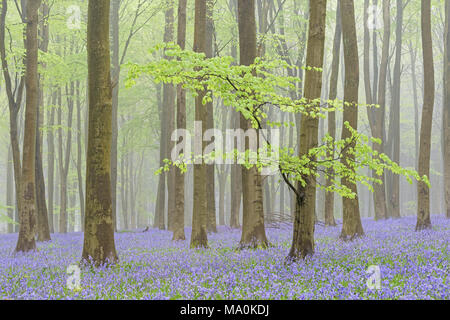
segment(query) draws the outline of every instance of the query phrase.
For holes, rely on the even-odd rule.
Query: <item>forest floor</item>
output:
[[[171,232],[154,230],[143,233],[116,233],[116,246],[120,261],[116,266],[93,269],[82,268],[80,274],[80,288],[71,291],[66,284],[70,275],[66,273],[68,266],[79,262],[83,243],[83,233],[73,233],[64,235],[54,234],[51,242],[38,244],[38,253],[14,255],[13,251],[17,240],[17,234],[0,236],[0,299],[450,299],[450,220],[437,216],[432,216],[433,230],[415,233],[415,217],[377,222],[370,219],[362,219],[366,237],[348,243],[338,240],[341,226],[329,228],[316,226],[316,254],[310,259],[289,265],[284,263],[291,244],[292,228],[268,229],[267,234],[272,246],[268,249],[246,250],[242,251],[236,250],[240,237],[240,231],[221,226],[218,233],[209,235],[210,250],[189,250],[189,241],[171,242]],[[372,275],[366,271],[370,265],[379,265],[381,274],[381,286],[380,290],[368,289],[367,280]],[[191,233],[187,227],[186,231],[188,240]]]

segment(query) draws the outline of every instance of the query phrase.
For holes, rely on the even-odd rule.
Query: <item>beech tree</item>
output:
[[[259,246],[264,247],[268,245],[268,241],[266,237],[264,223],[262,178],[255,166],[249,169],[242,166],[243,207],[243,219],[242,234],[240,244],[241,247],[248,247],[255,248]],[[248,66],[254,63],[257,54],[256,31],[255,4],[255,0],[238,0],[239,43],[240,45],[240,64]],[[240,123],[241,128],[245,131],[252,128],[252,123],[241,114]],[[244,142],[245,146],[244,150],[249,150],[249,142],[246,138]],[[259,145],[259,140],[256,145]]]
[[[25,252],[36,249],[35,239],[37,224],[36,199],[36,177],[35,173],[37,120],[39,102],[38,77],[38,14],[41,1],[27,1],[25,18],[26,24],[26,73],[25,77],[26,97],[25,122],[25,129],[23,147],[22,171],[20,185],[19,218],[20,226],[16,252]]]
[[[191,239],[191,247],[196,248],[207,247],[207,200],[206,196],[207,192],[206,178],[207,174],[206,165],[202,158],[200,164],[194,164],[194,183],[192,232]],[[205,53],[206,45],[206,17],[207,7],[206,0],[195,0],[195,14],[194,37],[194,52]],[[196,146],[194,146],[194,151],[196,155],[200,154],[203,155],[205,144],[202,140],[206,129],[207,113],[205,106],[203,104],[203,98],[205,95],[205,90],[199,90],[195,99],[195,119],[198,123],[202,123],[201,128],[196,128],[195,135]]]
[[[175,206],[174,223],[173,240],[185,240],[184,223],[185,201],[185,182],[184,175],[180,168],[175,168],[175,199],[176,203]],[[185,49],[186,37],[186,11],[187,0],[179,0],[178,5],[178,16],[177,43],[181,49]],[[176,118],[177,124],[176,128],[181,130],[186,128],[186,93],[181,84],[177,84],[177,113]]]
[[[445,1],[445,19],[444,50],[444,96],[442,124],[444,139],[443,147],[444,179],[444,193],[446,209],[446,217],[450,219],[450,1]]]
[[[348,123],[351,128],[357,131],[358,123],[358,99],[359,77],[359,64],[354,6],[354,0],[340,0],[341,4],[341,15],[343,34],[344,51],[345,73],[344,96],[344,103],[343,122]],[[360,217],[358,196],[356,184],[351,182],[347,177],[342,177],[342,184],[351,190],[355,197],[343,197],[343,222],[342,231],[340,237],[345,240],[351,240],[364,234]],[[355,161],[355,154],[351,152],[345,151],[341,160],[343,165],[347,165]],[[352,135],[348,128],[344,125],[342,129],[341,139],[351,139]],[[354,146],[353,142],[349,145]]]
[[[86,209],[84,242],[82,256],[82,262],[91,262],[97,265],[116,262],[118,259],[115,247],[111,192],[110,163],[111,159],[112,115],[112,96],[109,30],[110,0],[90,0],[88,8],[88,23],[87,38],[89,85],[89,124],[86,166]]]
[[[327,0],[311,0],[309,6],[310,14],[306,61],[306,65],[307,69],[305,75],[304,98],[312,104],[320,105],[320,101],[322,85],[322,71],[317,70],[323,68],[326,22],[326,14]],[[300,258],[304,258],[314,253],[314,238],[316,194],[316,177],[311,175],[304,178],[307,186],[303,186],[299,181],[297,188],[300,194],[297,199],[292,246],[291,247],[288,258],[294,260]],[[318,130],[319,122],[318,118],[302,116],[300,128],[300,142],[299,157],[306,155],[310,150],[318,145]]]
[[[424,98],[421,121],[418,170],[419,176],[429,176],[430,169],[432,120],[434,107],[435,91],[434,66],[434,61],[432,43],[431,16],[431,1],[421,1],[421,26],[423,59],[424,81]],[[417,184],[418,203],[417,210],[417,218],[416,231],[431,228],[430,207],[430,194],[429,185],[422,181]]]
[[[340,5],[340,1],[337,2],[336,17],[336,24],[333,45],[333,57],[331,69],[330,87],[329,94],[329,100],[335,100],[337,97],[337,92],[340,60],[340,56],[342,37],[342,31]],[[325,224],[328,226],[335,226],[336,224],[334,217],[334,192],[327,192],[325,196]],[[331,138],[334,140],[336,136],[336,120],[335,111],[328,112],[328,132]],[[333,173],[331,168],[329,174],[331,179],[327,179],[327,186],[331,186]],[[334,157],[334,149],[331,156]]]

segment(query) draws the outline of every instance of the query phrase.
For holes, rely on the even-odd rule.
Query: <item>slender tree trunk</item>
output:
[[[165,215],[166,183],[166,179],[167,173],[163,171],[159,176],[156,204],[154,224],[154,228],[158,228],[161,230],[165,230],[165,220],[164,213]],[[164,166],[164,160],[166,156],[166,146],[167,126],[167,112],[166,108],[163,108],[163,104],[161,94],[161,86],[157,85],[156,89],[157,93],[158,107],[160,119],[160,150],[159,154],[160,158],[160,167]]]
[[[359,76],[359,65],[357,41],[354,7],[354,0],[341,0],[341,16],[343,32],[344,53],[345,73],[344,98],[344,102],[348,104],[344,109],[343,116],[343,123],[348,122],[353,129],[357,130],[358,120],[358,98]],[[364,234],[360,216],[357,186],[346,178],[342,178],[342,185],[350,189],[355,195],[355,199],[347,198],[343,198],[343,225],[340,237],[345,240],[351,240]],[[349,161],[355,161],[355,155],[347,151],[343,155],[341,162],[345,165]],[[352,133],[343,125],[342,130],[341,139],[349,139]],[[350,146],[354,147],[354,144]]]
[[[19,216],[20,226],[16,252],[25,252],[36,249],[35,239],[37,223],[36,202],[35,169],[36,146],[37,118],[39,105],[38,76],[38,12],[41,2],[40,0],[35,1],[27,1],[26,8],[26,17],[27,21],[26,28],[26,85],[25,136],[24,134],[23,150],[22,173],[20,183],[20,191],[19,196],[21,200],[19,208]]]
[[[111,24],[112,54],[111,58],[112,62],[112,81],[113,85],[112,98],[112,133],[111,156],[111,164],[112,206],[114,230],[117,230],[117,161],[118,127],[118,117],[119,95],[119,87],[120,67],[119,54],[120,47],[119,43],[120,39],[119,30],[119,12],[121,4],[119,0],[111,0]]]
[[[374,120],[373,125],[371,128],[373,137],[382,140],[381,144],[375,143],[372,148],[379,153],[384,153],[384,147],[385,113],[386,87],[387,71],[389,55],[390,33],[390,0],[383,0],[383,12],[384,30],[382,54],[378,87],[378,98],[377,102],[379,106],[374,112]],[[373,187],[374,191],[375,219],[378,220],[387,218],[386,198],[385,191],[385,173],[383,172],[381,176],[377,174],[375,170],[374,170],[371,175],[381,180],[382,184],[374,183]]]
[[[243,223],[242,234],[240,244],[240,248],[255,248],[260,246],[264,247],[268,245],[268,241],[266,237],[264,223],[263,195],[262,178],[255,165],[249,169],[242,166],[243,207]],[[255,7],[255,0],[238,0],[239,43],[240,45],[240,65],[252,65],[257,56],[256,30]],[[245,131],[252,128],[251,122],[247,120],[241,114],[240,119],[241,128]],[[245,150],[249,150],[249,141],[245,138]],[[256,145],[259,146],[259,140]]]
[[[236,164],[232,164],[230,171],[230,193],[231,197],[230,218],[230,228],[240,228],[240,221],[239,219],[241,207],[242,193],[242,169],[240,165]],[[234,129],[240,129],[240,117],[238,112],[233,110],[230,117],[230,127]],[[233,15],[238,23],[237,0],[230,0],[230,7]],[[231,55],[237,62],[238,58],[237,49],[237,45],[234,41],[231,46]],[[231,32],[232,32],[233,38],[238,38],[234,27]]]
[[[84,194],[82,170],[82,147],[81,124],[81,111],[80,88],[80,83],[78,80],[76,83],[76,95],[77,103],[76,101],[77,111],[77,168],[78,188],[78,192],[80,204],[81,226],[81,231],[84,231],[85,208],[84,198]]]
[[[125,154],[121,154],[121,172],[120,176],[121,182],[121,202],[123,221],[123,228],[127,231],[129,227],[128,220],[128,209],[127,186],[127,175],[128,171],[126,165],[126,160],[127,158]],[[125,150],[126,144],[126,136],[122,137],[122,150]],[[126,122],[123,116],[121,116],[122,122],[122,124]]]
[[[179,168],[174,168],[175,172],[175,207],[173,240],[185,240],[184,222],[185,204],[185,180],[184,175]],[[178,5],[178,18],[177,43],[181,49],[185,49],[186,35],[186,30],[187,0],[179,0]],[[177,85],[177,114],[176,118],[177,124],[177,129],[181,130],[186,129],[186,93],[182,86],[183,85]]]
[[[172,133],[175,127],[175,100],[176,90],[172,84],[163,84],[163,108],[167,110],[167,129],[166,144],[167,148],[165,157],[170,158],[172,149],[175,145],[171,138]],[[170,170],[167,174],[168,209],[167,212],[167,224],[168,230],[173,231],[174,229],[173,223],[175,215],[175,204],[176,200],[175,195],[175,170]],[[166,0],[167,8],[165,14],[165,25],[164,42],[174,42],[174,0]],[[166,56],[166,60],[171,58]]]
[[[216,220],[216,212],[215,189],[215,165],[216,164],[212,163],[207,165],[207,190],[207,228],[208,232],[217,233]],[[214,27],[213,14],[214,0],[207,0],[206,25],[206,34],[205,53],[207,58],[211,58],[214,56],[213,47],[213,39]],[[206,103],[205,107],[207,112],[207,116],[206,123],[207,129],[214,129],[214,106],[213,101],[210,102]]]
[[[336,24],[333,47],[333,57],[331,69],[330,89],[329,94],[329,100],[335,100],[337,97],[337,89],[339,74],[340,56],[342,37],[341,15],[340,8],[340,1],[337,2],[336,19]],[[335,226],[336,224],[334,216],[334,192],[326,192],[325,199],[325,226]],[[336,115],[334,111],[328,113],[328,133],[334,141],[336,137]],[[334,172],[332,168],[330,168],[328,173],[330,177],[326,182],[326,186],[329,187],[333,184],[331,180],[334,176]],[[328,156],[334,157],[334,152]]]
[[[391,108],[391,113],[393,116],[390,120],[390,128],[389,132],[391,133],[389,139],[391,147],[391,152],[392,160],[398,164],[400,164],[400,105],[401,83],[401,66],[403,26],[403,0],[397,0],[396,39],[395,45],[396,49],[394,72],[392,99]],[[400,186],[399,175],[390,173],[390,177],[392,182],[392,191],[389,195],[389,216],[395,218],[400,218]]]
[[[44,92],[43,88],[39,88],[39,101],[37,117],[36,148],[36,172],[35,170],[36,178],[36,194],[37,216],[37,241],[51,241],[48,219],[48,215],[45,192],[45,184],[44,179],[42,150],[43,146],[43,135],[40,129],[43,127],[44,121]],[[48,52],[49,36],[49,29],[48,24],[49,8],[47,3],[43,2],[41,9],[42,16],[39,25],[39,32],[40,38],[39,49],[44,52]],[[41,80],[41,75],[39,78],[39,87]],[[41,67],[45,68],[45,64]]]
[[[14,188],[13,175],[12,152],[10,146],[8,149],[7,163],[6,166],[7,170],[6,193],[6,200],[7,212],[9,219],[14,220]],[[8,233],[13,233],[14,231],[14,226],[12,223],[8,223],[7,230]]]
[[[445,1],[445,30],[444,39],[445,43],[444,48],[444,95],[442,127],[443,129],[443,154],[444,176],[444,196],[446,217],[450,219],[450,1]]]
[[[297,202],[292,245],[289,254],[288,259],[294,260],[307,257],[314,254],[315,204],[316,206],[316,185],[315,176],[305,176],[306,186],[304,187],[298,182],[297,189],[302,196],[297,196]],[[311,0],[309,7],[309,29],[307,47],[306,66],[314,68],[323,68],[326,21],[326,12],[327,0]],[[302,116],[300,129],[301,133],[299,137],[300,141],[299,157],[306,155],[310,149],[318,146],[318,136],[319,122],[318,118]],[[320,99],[322,86],[322,73],[314,70],[306,70],[305,77],[304,98],[310,101]],[[318,102],[312,102],[314,105]]]
[[[57,100],[57,94],[55,90],[51,94],[51,110],[48,111],[48,125],[50,129],[47,134],[47,163],[48,167],[47,171],[48,187],[48,216],[50,232],[53,233],[55,232],[54,225],[54,188],[55,174],[54,170],[55,164],[55,155],[54,133],[53,127],[55,120],[55,107]]]
[[[22,100],[25,83],[25,77],[22,75],[14,88],[13,87],[9,69],[6,51],[6,42],[5,38],[6,26],[6,19],[8,7],[8,3],[7,0],[2,1],[0,20],[0,52],[2,68],[5,83],[5,87],[8,100],[9,114],[10,139],[12,154],[13,164],[15,199],[16,206],[15,211],[15,221],[19,222],[18,214],[22,199],[20,196],[20,185],[22,170],[19,142],[18,115],[22,104]],[[15,227],[15,232],[20,231],[17,224]]]
[[[422,39],[423,55],[424,77],[424,102],[422,112],[422,119],[420,133],[419,164],[418,170],[419,176],[426,176],[430,177],[430,162],[431,144],[432,122],[435,95],[434,62],[432,44],[431,13],[431,5],[430,1],[422,1],[421,6],[421,17]],[[430,190],[426,183],[422,182],[418,182],[417,187],[418,197],[417,218],[416,231],[431,228],[430,207]]]
[[[111,192],[111,182],[110,171],[112,131],[112,92],[110,66],[109,29],[110,0],[90,0],[88,10],[88,31],[87,36],[89,87],[89,123],[88,146],[86,165],[86,209],[84,241],[82,260],[97,265],[116,262],[118,259],[115,247]]]
[[[207,247],[207,197],[206,199],[207,189],[206,183],[207,173],[206,166],[202,158],[200,164],[194,164],[194,184],[193,207],[192,227],[191,244],[191,248]],[[195,0],[195,16],[194,39],[194,52],[204,52],[206,48],[206,0]],[[198,95],[195,99],[195,120],[197,123],[195,131],[194,154],[197,155],[202,154],[205,146],[202,139],[205,132],[207,117],[206,109],[202,102],[205,92],[199,90]]]

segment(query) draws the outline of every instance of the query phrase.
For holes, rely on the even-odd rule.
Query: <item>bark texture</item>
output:
[[[420,134],[418,172],[420,176],[430,176],[430,160],[431,144],[432,122],[435,94],[434,65],[434,61],[432,43],[431,14],[431,5],[430,1],[421,1],[421,18],[422,40],[423,56],[424,78],[424,98]],[[418,197],[417,218],[416,231],[431,228],[430,207],[430,190],[426,183],[422,182],[418,182],[417,187]]]
[[[263,198],[262,178],[255,166],[248,170],[242,165],[243,210],[243,219],[242,234],[240,244],[240,248],[249,248],[264,247],[268,245],[268,241],[265,232],[264,221]],[[255,0],[238,0],[238,17],[239,33],[240,55],[240,65],[252,65],[257,55],[256,30],[255,5]],[[241,114],[240,119],[240,126],[245,131],[252,128],[250,120],[246,120]],[[249,142],[247,138],[245,141],[245,150],[249,150]]]
[[[25,252],[36,249],[35,239],[37,224],[35,174],[37,118],[39,102],[38,77],[38,10],[42,1],[27,1],[26,6],[26,72],[25,70],[26,95],[25,128],[23,146],[23,150],[22,171],[20,183],[20,192],[18,196],[21,199],[19,207],[19,220],[20,226],[16,252]]]
[[[306,182],[305,188],[299,183],[297,184],[298,196],[294,224],[293,241],[288,258],[294,260],[307,257],[314,254],[315,209],[316,201],[316,185],[315,176],[310,175],[304,178]],[[310,0],[310,10],[309,31],[308,35],[306,61],[306,66],[323,69],[326,22],[326,14],[327,0]],[[299,157],[305,156],[311,148],[317,147],[318,143],[318,136],[319,122],[318,118],[302,116],[299,136],[300,142]],[[312,106],[317,106],[320,102],[322,83],[322,73],[313,69],[306,71],[305,76],[304,98],[306,98]]]
[[[88,145],[86,165],[86,211],[84,241],[82,260],[97,265],[116,262],[118,259],[115,247],[112,209],[110,167],[111,156],[112,120],[112,92],[110,68],[109,23],[110,0],[90,0],[88,10],[88,33],[87,38],[89,85],[89,116]]]
[[[341,6],[341,14],[343,33],[345,71],[344,98],[344,102],[347,104],[344,109],[343,116],[343,123],[348,122],[351,127],[356,130],[358,123],[358,108],[359,68],[359,62],[355,19],[354,4],[354,0],[340,0]],[[355,193],[355,198],[343,198],[343,225],[340,237],[345,240],[351,240],[364,234],[360,216],[357,186],[346,178],[342,178],[341,183]],[[344,152],[341,162],[344,164],[348,161],[354,161],[355,155],[349,152]],[[343,125],[341,139],[346,139],[351,137],[351,132]]]

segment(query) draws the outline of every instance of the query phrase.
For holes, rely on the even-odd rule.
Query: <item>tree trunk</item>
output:
[[[175,98],[176,92],[174,86],[171,84],[163,84],[163,107],[167,113],[167,125],[166,146],[167,146],[165,158],[170,158],[172,149],[175,145],[171,138],[172,133],[175,127]],[[174,231],[173,222],[175,215],[175,204],[176,200],[175,195],[175,170],[170,170],[167,174],[168,209],[167,212],[167,230]],[[164,42],[168,43],[174,41],[174,0],[166,0],[165,25]],[[165,56],[166,59],[171,59],[173,58]]]
[[[329,100],[335,100],[337,97],[337,89],[339,74],[340,56],[342,37],[342,32],[340,6],[340,1],[337,2],[336,19],[336,24],[333,47],[333,57],[331,69],[330,89],[329,94]],[[336,226],[334,215],[334,192],[326,192],[325,199],[325,226]],[[333,111],[328,113],[328,133],[334,141],[336,137],[336,113]],[[328,173],[330,177],[326,182],[326,186],[329,187],[333,184],[331,180],[334,176],[334,172],[332,168],[330,168]],[[334,151],[328,156],[334,157]]]
[[[422,1],[421,6],[421,18],[422,40],[423,55],[424,77],[424,100],[422,112],[422,119],[420,133],[420,138],[418,172],[421,177],[425,175],[430,177],[430,160],[431,144],[432,122],[435,95],[434,62],[432,44],[431,15],[431,3],[428,1]],[[418,182],[417,187],[418,197],[417,218],[416,231],[431,228],[430,207],[430,190],[426,183],[422,182]]]
[[[444,95],[442,127],[443,129],[443,153],[444,175],[444,196],[446,217],[450,219],[450,1],[445,1],[445,33],[444,38],[445,42],[444,49]]]
[[[19,223],[18,213],[20,206],[22,200],[20,196],[20,185],[22,169],[21,164],[18,131],[18,115],[21,107],[24,87],[25,85],[25,76],[20,76],[19,82],[15,81],[16,86],[13,88],[12,82],[7,59],[5,38],[6,26],[6,20],[8,5],[7,0],[2,1],[0,20],[0,54],[3,74],[4,76],[6,93],[8,98],[9,116],[10,138],[13,165],[14,181],[14,188],[16,197],[15,221]],[[19,227],[16,225],[14,229],[18,232]]]
[[[306,185],[304,188],[299,181],[296,188],[301,196],[297,196],[297,202],[292,245],[289,254],[288,259],[295,260],[309,256],[314,255],[315,204],[316,206],[316,185],[315,176],[305,176]],[[323,68],[326,24],[326,12],[327,0],[311,0],[309,8],[309,29],[307,45],[306,66],[314,68]],[[300,141],[299,157],[306,155],[310,149],[318,146],[318,137],[319,119],[303,115],[300,128],[301,133],[299,137]],[[320,99],[322,86],[322,73],[314,70],[307,70],[305,75],[304,98],[310,101]],[[316,105],[317,102],[310,102]]]
[[[84,231],[85,208],[84,197],[84,193],[82,171],[82,147],[81,124],[81,111],[80,88],[80,83],[78,80],[76,83],[76,95],[77,103],[76,101],[77,111],[77,170],[78,186],[78,190],[80,205],[81,225],[81,231]]]
[[[344,108],[343,117],[343,123],[348,122],[353,129],[357,130],[358,118],[358,98],[359,76],[359,65],[357,41],[354,7],[354,0],[341,0],[341,17],[343,32],[344,53],[345,73],[344,96],[344,102],[348,105]],[[352,191],[355,195],[354,199],[343,197],[343,225],[340,237],[345,240],[351,240],[364,234],[360,216],[357,186],[346,178],[342,178],[341,183]],[[344,165],[349,161],[355,161],[355,155],[346,151],[343,155],[341,161]],[[343,125],[342,130],[341,139],[347,139],[351,137],[351,132]],[[353,143],[350,147],[354,147]]]
[[[215,163],[207,164],[207,189],[207,231],[215,233],[217,232],[216,221],[216,212],[215,189]],[[214,25],[213,16],[214,0],[207,0],[206,25],[206,34],[205,53],[207,58],[211,58],[214,56],[213,47],[213,41]],[[207,116],[206,123],[207,129],[214,129],[214,106],[213,101],[210,102],[206,103],[205,108],[206,108]]]
[[[255,165],[249,169],[242,166],[243,208],[243,221],[242,234],[240,244],[240,248],[255,248],[260,246],[264,247],[268,245],[268,241],[265,235],[263,201],[262,178]],[[252,65],[257,56],[256,30],[255,9],[255,0],[238,0],[238,15],[240,54],[240,65]],[[251,122],[240,115],[240,122],[241,128],[245,131],[252,128]],[[245,141],[245,150],[249,150],[249,142],[247,138]],[[259,147],[259,140],[257,144]]]
[[[398,164],[400,164],[400,105],[401,83],[401,65],[403,26],[403,0],[397,0],[396,38],[395,46],[396,48],[396,52],[394,69],[393,90],[392,95],[391,112],[392,116],[390,120],[389,140],[390,148],[389,152],[392,160]],[[399,175],[391,173],[389,174],[392,184],[392,191],[389,195],[389,209],[388,216],[395,218],[400,218],[400,186]]]
[[[57,98],[56,91],[51,92],[51,110],[48,111],[48,125],[50,129],[47,134],[47,147],[48,149],[47,160],[48,170],[47,168],[48,190],[48,216],[50,232],[53,233],[55,232],[54,225],[54,188],[55,174],[54,170],[55,164],[55,147],[54,140],[53,127],[55,119],[55,107]]]
[[[207,173],[206,166],[202,158],[200,164],[194,164],[194,184],[193,207],[192,225],[191,248],[207,247],[207,197],[206,199],[207,189],[206,183]],[[205,132],[207,117],[206,109],[202,102],[205,92],[199,90],[198,95],[195,99],[195,119],[196,123],[194,143],[194,155],[203,155],[205,144],[202,139]],[[195,16],[194,39],[194,52],[204,52],[206,48],[206,0],[195,0]]]
[[[27,1],[26,8],[26,69],[25,73],[26,93],[25,130],[23,146],[23,150],[22,173],[20,183],[20,192],[18,197],[21,199],[19,209],[19,216],[20,226],[16,252],[25,252],[36,249],[35,238],[37,225],[36,208],[35,164],[36,150],[37,115],[39,106],[38,75],[38,10],[42,1],[39,0],[35,1]]]
[[[240,228],[240,219],[239,219],[241,207],[242,193],[242,169],[240,165],[236,164],[232,164],[230,171],[230,193],[231,197],[230,218],[230,228]],[[240,117],[237,111],[232,110],[230,118],[230,127],[234,129],[240,129]],[[230,0],[230,5],[233,16],[238,22],[237,4],[237,0]],[[237,47],[234,41],[231,46],[231,55],[236,62],[238,60],[237,51]],[[232,30],[233,37],[236,38],[237,36],[235,33],[235,27]]]
[[[36,194],[37,216],[37,231],[38,241],[51,241],[48,217],[48,213],[46,201],[42,154],[43,142],[43,135],[39,129],[43,127],[44,119],[44,91],[42,86],[39,91],[39,103],[37,117],[36,148]],[[39,49],[44,52],[48,52],[49,34],[48,20],[49,12],[49,8],[45,1],[42,5],[42,17],[39,25],[39,29],[41,41],[39,45]]]
[[[165,220],[166,188],[166,179],[167,173],[163,171],[159,176],[156,202],[154,224],[154,228],[158,228],[161,230],[165,230]],[[164,166],[164,160],[166,156],[166,136],[168,135],[167,130],[167,110],[163,108],[163,104],[161,94],[161,85],[156,86],[158,106],[160,122],[160,144],[159,161],[160,167]]]
[[[88,27],[87,40],[89,84],[89,120],[88,147],[86,163],[86,209],[84,241],[82,257],[83,261],[97,265],[116,262],[118,259],[115,247],[112,208],[110,171],[112,131],[112,92],[110,66],[109,27],[110,0],[90,0],[88,10]]]
[[[8,149],[7,163],[6,168],[7,168],[6,195],[6,200],[7,212],[9,219],[14,220],[14,188],[13,175],[12,154],[10,146]],[[8,223],[7,228],[7,232],[9,233],[13,233],[14,231],[14,226],[12,223]]]
[[[173,236],[172,240],[185,240],[184,222],[185,202],[185,180],[184,175],[179,168],[174,168],[175,172],[175,209],[173,230]],[[187,0],[179,0],[178,5],[178,18],[177,43],[181,49],[185,49],[186,35],[186,30]],[[186,93],[181,84],[177,85],[177,114],[176,118],[177,124],[176,128],[180,130],[186,129]]]
[[[120,66],[119,55],[120,46],[119,39],[120,41],[119,28],[120,28],[119,21],[120,0],[112,0],[111,5],[111,26],[112,54],[111,58],[112,62],[112,80],[113,84],[112,99],[112,133],[111,156],[111,176],[112,206],[114,230],[117,230],[117,160],[118,128],[118,116],[119,94]]]
[[[381,144],[375,143],[372,148],[379,153],[384,153],[385,108],[386,94],[386,87],[387,71],[389,55],[390,33],[390,0],[383,0],[383,15],[384,27],[383,44],[378,87],[378,96],[377,103],[380,107],[372,111],[374,112],[373,124],[371,128],[373,138],[382,139]],[[374,183],[373,187],[374,191],[375,219],[378,220],[387,218],[387,214],[385,188],[385,175],[384,171],[379,177],[375,170],[371,174],[381,180],[382,184]]]

